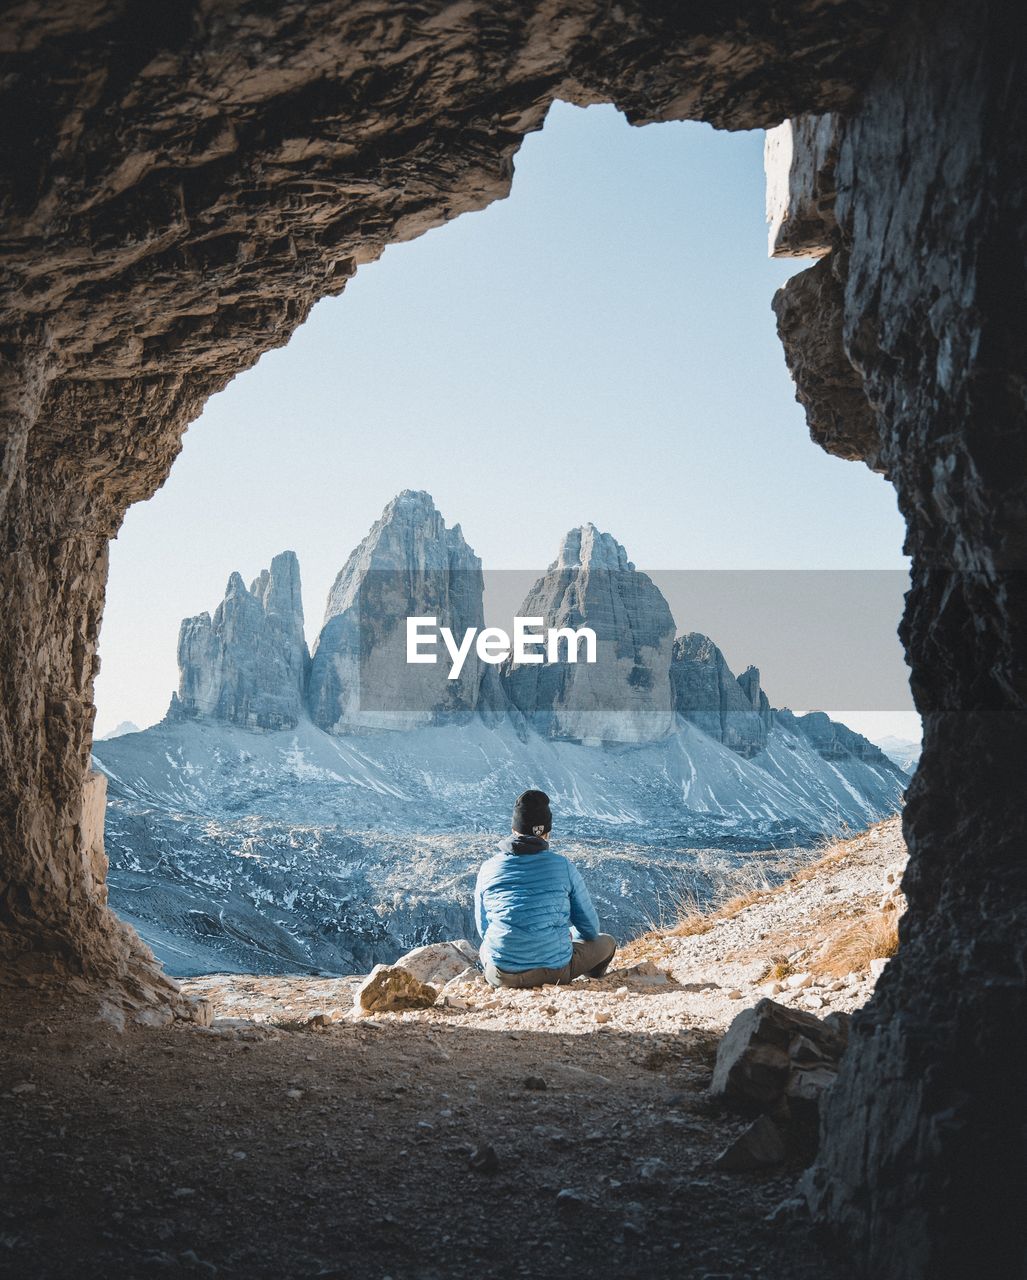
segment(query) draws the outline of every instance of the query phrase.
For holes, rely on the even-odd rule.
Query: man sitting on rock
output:
[[[548,849],[553,819],[548,795],[539,790],[527,790],[515,801],[511,836],[479,870],[475,891],[476,924],[483,941],[479,952],[487,981],[494,987],[526,988],[568,983],[578,976],[602,977],[616,951],[616,939],[599,931],[599,920],[580,874],[567,858]]]

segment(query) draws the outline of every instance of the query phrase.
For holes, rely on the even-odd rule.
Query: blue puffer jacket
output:
[[[483,963],[491,959],[496,968],[510,973],[537,968],[562,968],[570,962],[572,951],[572,927],[583,940],[591,940],[599,934],[599,920],[579,871],[566,858],[549,850],[548,842],[537,837],[515,836],[502,842],[499,852],[483,864],[478,874],[475,891],[475,914],[478,931],[483,940],[480,951]]]

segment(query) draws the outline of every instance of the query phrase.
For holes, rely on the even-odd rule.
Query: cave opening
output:
[[[901,519],[882,480],[809,447],[781,356],[768,297],[811,260],[792,239],[786,260],[765,256],[763,134],[717,134],[706,125],[667,123],[632,129],[614,108],[556,105],[518,153],[510,198],[387,253],[358,273],[341,299],[322,302],[283,350],[269,354],[212,400],[188,433],[167,483],[128,515],[113,547],[100,648],[96,766],[108,777],[107,882],[112,901],[178,979],[217,970],[352,974],[449,935],[473,939],[471,864],[485,856],[489,827],[501,837],[509,798],[533,780],[555,794],[564,852],[606,859],[597,873],[608,925],[625,944],[655,921],[672,928],[677,903],[732,895],[732,884],[777,882],[831,835],[878,819],[896,804],[905,780],[864,736],[916,715],[882,709],[877,666],[891,669],[891,696],[904,697],[905,669],[895,632],[906,576],[897,549]],[[335,575],[388,499],[407,488],[429,492],[483,558],[483,609],[502,624],[541,580],[568,527],[585,518],[620,536],[649,573],[637,579],[684,645],[687,633],[712,633],[727,710],[713,711],[704,690],[669,692],[691,735],[618,771],[613,761],[573,760],[536,739],[536,759],[494,728],[470,749],[424,741],[391,757],[368,726],[334,727],[322,693]],[[634,691],[708,675],[689,652],[637,662],[606,720],[606,736],[667,737],[674,724],[630,725]],[[779,746],[766,755],[758,669],[735,691],[735,674],[755,662],[776,706],[834,708],[835,728],[777,712]],[[653,796],[647,769],[679,774],[688,820],[675,837],[674,794]],[[418,509],[411,537],[413,557],[436,554],[435,511]],[[472,795],[441,804],[416,784],[427,760],[447,786]],[[415,886],[401,883],[402,839],[422,850]],[[631,603],[613,640],[619,651],[643,622]],[[554,732],[600,743],[604,729],[567,723]],[[116,742],[102,740],[119,721],[155,728]],[[821,663],[826,677],[815,691],[797,679]]]
[[[695,118],[733,129],[795,124],[794,172],[815,232],[828,224],[831,252],[787,284],[777,309],[781,334],[814,437],[830,451],[884,468],[897,488],[913,569],[902,629],[926,745],[903,815],[911,855],[903,946],[863,1013],[825,1113],[817,1162],[802,1186],[807,1212],[846,1242],[860,1273],[899,1278],[1013,1274],[1023,1257],[1019,1226],[1023,1100],[1014,1069],[1025,1017],[1023,824],[1024,470],[1020,464],[1025,49],[1017,13],[995,0],[902,5],[860,0],[698,13],[642,3],[498,11],[476,1],[466,6],[316,9],[284,20],[261,4],[229,13],[197,5],[173,24],[141,24],[133,6],[13,7],[3,20],[4,112],[21,127],[6,152],[3,253],[11,275],[3,310],[0,494],[5,552],[0,714],[0,938],[4,986],[43,1008],[45,991],[129,997],[140,1010],[190,1012],[106,906],[95,789],[87,780],[95,657],[110,540],[128,508],[157,489],[200,407],[385,247],[507,193],[512,154],[558,96],[580,104],[613,102],[635,122]],[[11,1088],[24,1138],[46,1126],[30,1077]],[[43,1015],[23,1062],[40,1073],[61,1056]],[[827,166],[819,145],[825,115],[839,127]],[[94,1068],[99,1077],[119,1055],[106,1049]],[[230,1153],[243,1182],[248,1153]],[[73,1237],[48,1228],[51,1249]]]

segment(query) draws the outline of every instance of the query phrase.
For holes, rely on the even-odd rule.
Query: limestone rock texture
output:
[[[824,1118],[820,1155],[806,1192],[814,1213],[843,1235],[861,1272],[888,1280],[998,1274],[1018,1255],[1025,1102],[1016,1064],[1027,1018],[1024,773],[1027,762],[1027,438],[1024,434],[1027,54],[1021,12],[1005,0],[745,0],[729,5],[584,0],[405,4],[131,4],[123,0],[69,0],[55,7],[24,0],[0,16],[2,138],[0,358],[0,595],[0,961],[4,980],[72,979],[171,1009],[177,997],[96,893],[85,795],[108,546],[130,504],[149,497],[166,477],[185,428],[211,394],[293,332],[318,298],[341,290],[356,268],[399,241],[509,193],[514,152],[554,99],[616,103],[635,122],[691,118],[740,129],[830,113],[846,121],[834,164],[836,233],[830,254],[788,284],[778,303],[787,352],[814,438],[887,474],[907,523],[913,579],[901,632],[925,729],[923,757],[904,812],[910,859],[900,948],[854,1031]]]
[[[478,949],[465,938],[454,941],[426,944],[407,952],[394,962],[394,967],[401,968],[423,983],[439,988],[469,973],[473,976],[476,972],[475,967],[478,961]]]
[[[813,1213],[847,1237],[865,1275],[950,1278],[975,1273],[1021,1274],[1024,1258],[1015,1205],[1023,1185],[1025,1103],[1010,1056],[1027,1032],[1027,872],[1022,854],[1026,828],[1023,780],[1027,759],[1027,442],[1023,433],[1026,308],[1027,53],[1021,16],[999,3],[912,5],[884,49],[858,110],[847,118],[836,156],[836,250],[787,284],[774,309],[807,327],[786,326],[785,343],[814,437],[832,451],[860,456],[894,482],[906,526],[913,581],[900,631],[924,728],[923,755],[907,794],[903,825],[910,852],[898,954],[887,964],[870,1005],[855,1017],[850,1047],[824,1110],[819,1158],[804,1185]],[[845,425],[847,400],[823,391],[832,382],[843,389],[859,385],[872,413]],[[826,313],[806,304],[830,293]]]
[[[178,642],[179,690],[172,698],[169,715],[221,720],[251,728],[274,730],[295,727],[302,711],[310,659],[305,639],[299,565],[295,553],[287,550],[274,558],[247,590],[239,573],[231,573],[224,598],[212,617],[206,613],[182,621]]]
[[[484,626],[482,565],[464,538],[459,524],[448,529],[428,492],[405,490],[389,503],[362,543],[351,553],[329,593],[324,624],[314,650],[307,696],[311,718],[320,728],[337,733],[366,728],[410,728],[468,717],[475,711],[486,669],[472,651],[456,679],[449,679],[450,658],[441,639],[434,644],[435,664],[410,664],[407,660],[406,618],[435,617],[439,628],[448,626],[459,643],[467,629]]]
[[[849,1037],[848,1017],[834,1012],[823,1020],[806,1011],[788,1008],[767,997],[736,1015],[719,1046],[709,1091],[710,1097],[745,1112],[792,1111],[799,1119],[807,1108],[815,1109],[821,1096],[832,1086]]]
[[[670,674],[676,712],[747,759],[757,755],[766,746],[766,736],[772,722],[772,714],[766,694],[760,689],[758,669],[750,666],[740,678],[733,675],[721,650],[708,636],[693,631],[674,640]]]
[[[671,731],[674,720],[669,673],[675,625],[665,598],[649,577],[635,569],[621,544],[589,523],[566,534],[558,556],[521,604],[518,616],[543,619],[547,628],[592,629],[596,638],[596,662],[586,663],[584,643],[577,645],[577,662],[559,662],[518,663],[512,659],[503,667],[503,686],[513,704],[540,733],[553,737],[595,742],[638,742],[659,740]]]
[[[435,987],[422,981],[407,969],[396,965],[379,964],[372,969],[354,994],[354,1009],[360,1013],[375,1013],[425,1008],[434,1004],[439,994]]]

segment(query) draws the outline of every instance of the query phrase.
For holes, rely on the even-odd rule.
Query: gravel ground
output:
[[[875,981],[868,967],[836,978],[811,973],[809,985],[793,989],[764,981],[773,965],[782,961],[800,979],[807,964],[813,965],[825,939],[844,924],[878,913],[882,899],[894,889],[887,876],[900,877],[907,856],[898,819],[891,819],[828,849],[807,880],[761,895],[735,917],[715,921],[708,933],[683,937],[657,931],[619,951],[612,972],[601,981],[581,979],[568,986],[525,991],[494,991],[481,982],[448,988],[454,999],[467,1007],[437,1007],[421,1011],[376,1015],[376,1022],[472,1026],[487,1030],[523,1030],[590,1036],[602,1025],[608,1032],[675,1037],[688,1028],[721,1033],[740,1009],[764,996],[822,1016],[835,1009],[850,1012],[866,1003]],[[319,1013],[338,1019],[348,1017],[361,977],[326,979],[215,975],[186,981],[183,989],[212,1000],[218,1018],[244,1018],[264,1023],[301,1022]],[[639,964],[660,974],[634,974]]]

